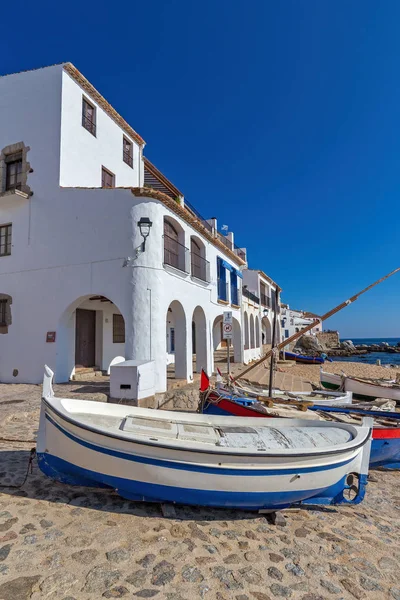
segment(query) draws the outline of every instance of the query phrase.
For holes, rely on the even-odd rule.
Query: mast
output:
[[[316,319],[309,325],[277,345],[276,348],[279,350],[283,348],[303,335],[308,331],[309,331],[318,323],[326,320],[344,308],[357,300],[360,296],[396,273],[400,271],[400,267],[399,267],[389,273],[368,286],[347,300],[343,302],[323,315],[320,319]],[[264,356],[242,372],[232,379],[235,381],[248,373],[271,356],[273,352],[273,348],[264,355]],[[275,306],[275,318],[276,316],[277,306]]]

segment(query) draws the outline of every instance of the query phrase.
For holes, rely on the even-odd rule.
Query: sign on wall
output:
[[[224,311],[223,316],[223,324],[222,329],[223,335],[223,339],[232,339],[233,337],[233,323],[232,312],[230,311]]]
[[[46,337],[46,343],[54,343],[56,339],[56,332],[47,332]]]

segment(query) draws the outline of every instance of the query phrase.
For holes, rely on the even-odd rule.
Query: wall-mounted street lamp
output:
[[[140,233],[143,238],[142,247],[142,252],[146,251],[145,250],[146,240],[149,235],[151,227],[152,227],[152,223],[148,217],[141,217],[141,218],[137,223],[138,226],[140,230]]]

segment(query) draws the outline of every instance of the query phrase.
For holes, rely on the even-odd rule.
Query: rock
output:
[[[241,561],[240,557],[236,554],[231,554],[224,558],[224,563],[227,564],[239,564]]]
[[[35,576],[22,576],[7,582],[0,585],[0,600],[28,600],[37,588],[37,585],[41,578],[40,574]]]
[[[138,570],[126,578],[126,581],[136,587],[140,587],[144,585],[147,575],[147,571],[143,569],[139,570]]]
[[[399,562],[394,559],[390,557],[389,557],[384,556],[386,557],[383,557],[378,561],[379,567],[385,570],[393,570],[397,569],[398,563]]]
[[[0,524],[0,532],[4,532],[9,530],[18,520],[18,518],[10,518],[2,524]]]
[[[105,588],[109,588],[115,583],[116,583],[121,576],[120,572],[116,570],[113,571],[109,569],[108,564],[104,565],[100,565],[95,567],[90,570],[86,577],[86,582],[84,586],[82,591],[87,593],[96,592],[102,592]]]
[[[4,535],[4,536],[0,538],[0,543],[7,542],[5,541],[10,541],[17,538],[18,537],[17,533],[13,531],[9,531],[9,532]]]
[[[256,540],[258,539],[255,533],[251,530],[247,530],[245,533],[245,536],[249,539]]]
[[[67,546],[78,547],[86,547],[90,546],[91,542],[92,541],[88,538],[80,535],[75,535],[77,536],[71,536],[67,537],[64,541]]]
[[[295,530],[295,536],[301,538],[305,538],[309,533],[310,535],[310,531],[304,528],[299,528]]]
[[[60,570],[48,577],[41,583],[40,588],[43,598],[48,597],[52,598],[53,597],[61,592],[65,592],[77,582],[77,578],[73,574],[62,570]]]
[[[270,577],[279,581],[282,581],[283,577],[283,574],[275,567],[272,567],[268,568],[267,572],[269,576]]]
[[[400,588],[391,588],[390,591],[391,597],[395,600],[400,600]]]
[[[198,568],[190,566],[185,566],[182,570],[182,578],[186,581],[194,583],[198,583],[203,582],[204,578],[201,572]]]
[[[228,589],[240,589],[243,587],[242,584],[238,583],[234,577],[232,572],[224,567],[220,566],[216,566],[211,568],[212,575],[216,578]]]
[[[258,584],[262,581],[262,577],[260,572],[254,568],[252,567],[247,567],[240,569],[239,572],[245,580],[247,582],[251,584]]]
[[[342,591],[341,590],[338,586],[334,585],[331,581],[321,579],[320,582],[321,586],[326,589],[329,593],[334,594],[338,594]]]
[[[283,514],[279,511],[275,512],[273,512],[269,514],[269,518],[272,524],[274,525],[283,527],[286,526],[286,519]]]
[[[40,524],[43,529],[47,529],[53,526],[54,523],[51,521],[44,519],[43,518],[40,522]]]
[[[373,578],[377,579],[381,579],[383,577],[379,571],[372,563],[365,559],[361,558],[353,558],[350,562],[357,570]]]
[[[8,573],[9,569],[9,568],[6,564],[2,564],[1,566],[0,564],[0,574],[2,575],[6,575]]]
[[[159,586],[164,585],[170,582],[174,579],[175,575],[175,569],[174,565],[166,561],[162,561],[156,565],[153,569],[153,574],[151,580],[151,584]]]
[[[246,541],[239,541],[238,544],[239,549],[243,549],[242,550],[249,548],[249,543]]]
[[[272,584],[270,587],[272,594],[277,597],[283,597],[287,598],[291,597],[292,593],[292,591],[290,588],[283,586],[279,584]]]
[[[248,596],[244,594],[239,594],[241,595],[236,595],[236,600],[249,600],[249,597]]]
[[[103,593],[102,596],[106,598],[120,598],[127,595],[129,591],[126,587],[122,586],[119,586],[112,588]]]
[[[6,560],[10,552],[12,545],[13,544],[7,544],[0,548],[0,562]]]
[[[159,590],[149,589],[144,589],[140,591],[133,594],[135,596],[142,598],[151,598],[158,594],[159,592]]]
[[[303,569],[299,566],[293,563],[289,563],[285,565],[285,569],[290,572],[294,575],[297,576],[301,576],[305,575],[305,573]]]
[[[245,559],[249,562],[250,562],[254,563],[258,561],[259,557],[257,553],[253,551],[249,551],[244,554]]]
[[[284,557],[283,557],[280,555],[275,553],[271,553],[270,552],[269,557],[271,561],[271,562],[278,563],[284,561]]]
[[[25,534],[29,532],[30,531],[35,531],[36,529],[35,525],[31,523],[29,523],[22,527],[22,528],[19,533],[21,534]]]
[[[337,542],[341,542],[342,540],[332,533],[330,532],[321,532],[316,535],[322,539],[324,539],[328,541]]]
[[[327,599],[322,596],[317,594],[311,593],[305,594],[307,595],[302,596],[301,600],[325,600]]]
[[[210,554],[214,554],[218,552],[216,547],[212,545],[207,545],[209,546],[205,546],[205,548]]]
[[[256,591],[255,593],[254,591],[250,593],[257,599],[255,600],[271,600],[270,596],[266,595],[265,593]]]
[[[360,584],[362,588],[368,591],[373,591],[378,590],[383,591],[383,590],[382,586],[372,579],[369,578],[364,576],[360,576]]]
[[[86,549],[79,551],[72,554],[71,557],[74,560],[85,565],[89,565],[90,564],[96,559],[99,554],[98,550],[92,549]]]
[[[314,336],[305,334],[298,339],[294,348],[294,352],[302,353],[305,354],[318,355],[322,352],[326,352],[326,347],[320,343],[318,339]]]
[[[130,553],[125,549],[127,548],[118,548],[105,553],[108,561],[115,563],[118,563],[123,562],[129,559],[130,557]]]
[[[178,524],[174,524],[170,529],[170,535],[175,538],[182,538],[186,536],[187,532],[185,528]]]
[[[361,600],[365,595],[363,591],[350,579],[342,579],[341,582],[343,586],[352,596],[358,600]]]
[[[189,529],[191,530],[191,534],[193,538],[196,538],[201,540],[202,541],[209,542],[209,539],[207,535],[194,523],[189,523]]]
[[[309,588],[309,584],[307,581],[303,581],[298,583],[290,585],[290,589],[291,589],[294,591],[307,591]]]
[[[144,568],[145,568],[149,567],[154,561],[156,557],[155,554],[147,554],[141,559],[135,562]]]
[[[161,510],[164,518],[171,519],[176,519],[177,517],[175,507],[171,504],[163,504],[165,503],[161,504]]]

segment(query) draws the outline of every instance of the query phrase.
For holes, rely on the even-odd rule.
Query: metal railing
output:
[[[82,114],[82,126],[89,131],[92,135],[96,136],[96,124],[89,117],[84,114]]]
[[[209,283],[210,279],[210,263],[206,259],[199,255],[191,251],[191,272],[192,276],[205,282]]]
[[[219,240],[222,241],[223,244],[231,250],[233,249],[232,244],[232,242],[224,235],[218,232],[216,232],[216,235]]]
[[[242,295],[249,299],[258,304],[260,304],[260,298],[259,298],[254,294],[251,292],[246,288],[242,288]]]
[[[210,232],[212,232],[212,227],[201,214],[197,211],[191,203],[185,198],[184,200],[184,204],[187,209],[195,215]]]
[[[171,266],[188,274],[187,261],[186,257],[189,249],[175,239],[165,234],[163,235],[164,241],[164,264]]]
[[[234,247],[234,249],[239,258],[240,258],[245,261],[246,261],[246,253],[243,249],[239,247],[235,244]]]
[[[271,306],[271,298],[265,294],[263,293],[260,294],[261,303],[262,305],[270,308]]]

